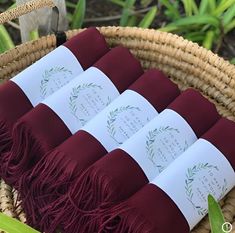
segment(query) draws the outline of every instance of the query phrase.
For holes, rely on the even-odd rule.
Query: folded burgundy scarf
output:
[[[0,154],[10,150],[12,143],[12,137],[11,137],[13,125],[17,120],[29,111],[40,102],[55,91],[60,88],[86,69],[92,65],[109,50],[104,38],[95,28],[90,28],[83,32],[78,34],[63,45],[59,47],[19,74],[9,81],[0,86]]]
[[[110,209],[106,215],[100,216],[100,232],[124,233],[128,232],[133,233],[156,233],[160,232],[169,233],[173,231],[179,233],[187,233],[207,214],[207,198],[210,193],[219,201],[235,186],[235,175],[234,171],[235,165],[235,149],[234,145],[235,131],[235,123],[224,118],[222,118],[206,133],[183,154],[177,159],[161,174],[126,201]]]
[[[142,75],[143,71],[139,62],[126,48],[120,46],[113,49],[105,55],[92,67],[88,69],[79,76],[41,103],[28,113],[18,120],[13,130],[13,145],[11,150],[6,156],[6,161],[3,165],[3,178],[10,184],[17,188],[17,184],[23,174],[34,167],[37,162],[41,159],[43,155],[60,144],[69,137],[76,132],[88,121],[103,109],[140,76]]]
[[[107,108],[97,115],[80,130],[52,151],[45,155],[37,164],[33,170],[24,174],[21,180],[20,185],[18,190],[21,194],[21,198],[25,199],[23,205],[27,215],[29,216],[28,220],[33,219],[28,223],[35,226],[41,218],[36,218],[34,209],[41,209],[53,202],[66,193],[71,183],[76,180],[83,170],[87,168],[93,163],[109,152],[116,148],[140,129],[171,103],[180,93],[178,87],[173,83],[161,72],[157,70],[149,70],[143,75],[133,84],[126,91],[110,104]]]
[[[74,233],[88,222],[90,221],[89,217],[92,218],[93,214],[84,216],[82,214],[90,211],[99,209],[104,204],[113,204],[118,202],[127,198],[159,174],[173,161],[191,145],[220,118],[214,106],[197,91],[191,89],[184,92],[171,103],[168,108],[161,113],[118,148],[96,162],[87,169],[78,179],[65,197],[53,204],[51,212],[56,219],[50,227],[54,227],[62,223],[65,232]],[[94,228],[94,233],[97,226],[94,221],[94,224],[90,224],[89,229]],[[56,213],[57,204],[61,209],[60,213]],[[50,233],[50,229],[43,229]]]

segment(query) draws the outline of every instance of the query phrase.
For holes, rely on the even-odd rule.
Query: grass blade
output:
[[[72,21],[72,27],[73,29],[80,28],[82,27],[85,16],[86,8],[86,0],[79,0],[76,6],[76,8],[74,12],[74,15]]]
[[[3,25],[0,25],[0,42],[1,52],[4,52],[15,47],[15,46],[9,34],[6,29]]]
[[[231,22],[232,18],[233,19],[235,15],[235,4],[233,4],[225,13],[223,17],[223,25],[226,25]]]
[[[221,2],[218,6],[213,12],[214,17],[215,16],[219,16],[232,5],[235,3],[235,0],[227,0],[225,1],[221,1]]]
[[[195,1],[193,0],[191,0],[192,8],[192,10],[195,15],[199,14],[199,9]]]
[[[190,33],[186,33],[184,36],[184,38],[194,42],[199,42],[204,41],[202,40],[206,37],[205,36],[204,32],[192,32]]]
[[[24,224],[20,222],[19,221],[9,217],[1,213],[0,214],[0,229],[6,232],[11,233],[20,233],[24,232],[25,233],[39,233],[39,232]]]
[[[137,0],[126,0],[123,10],[122,16],[120,20],[120,26],[127,26],[129,18],[132,12],[133,7],[136,1]]]
[[[191,4],[189,0],[182,0],[184,7],[184,9],[186,16],[192,16],[192,11]]]
[[[134,15],[130,17],[128,21],[127,26],[132,27],[136,26],[137,22],[137,17]]]
[[[214,196],[210,195],[208,197],[208,201],[209,219],[211,227],[212,233],[221,233],[222,229],[222,225],[223,225],[225,221],[221,210],[219,205],[213,197]]]
[[[235,58],[232,58],[230,61],[230,63],[235,65]]]
[[[235,27],[235,19],[230,22],[230,23],[225,26],[224,31],[226,33],[227,33],[234,29]]]
[[[207,0],[201,0],[201,2],[199,8],[199,14],[204,15],[202,14],[208,13],[208,5],[209,1]]]
[[[169,0],[160,0],[160,3],[165,6],[170,13],[172,15],[173,19],[179,19],[181,17],[179,12],[177,8],[172,4],[171,4]]]
[[[209,50],[211,50],[213,43],[215,32],[210,30],[210,31],[207,32],[202,44],[203,46],[204,47],[208,49]]]
[[[217,18],[210,15],[193,15],[195,16],[191,16],[183,18],[177,20],[173,23],[169,24],[170,25],[181,27],[184,26],[201,25],[211,25],[217,28],[218,26],[219,28],[219,23],[220,23],[218,19]]]
[[[109,1],[119,6],[124,7],[125,7],[125,2],[121,0],[111,0]]]
[[[149,11],[144,17],[141,22],[140,21],[139,27],[144,28],[149,28],[152,23],[154,20],[157,14],[157,7],[155,6],[153,7],[149,10]]]

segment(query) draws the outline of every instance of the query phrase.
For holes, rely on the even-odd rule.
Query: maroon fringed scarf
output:
[[[21,117],[32,109],[35,105],[40,102],[35,101],[32,103],[22,89],[17,84],[14,80],[16,79],[22,79],[22,74],[25,70],[13,79],[0,86],[0,154],[2,154],[10,150],[12,143],[12,129],[15,122]],[[65,48],[69,49],[80,64],[84,70],[92,65],[109,50],[104,38],[95,28],[90,28],[80,33],[55,50],[54,49],[54,54],[55,53],[62,48],[66,50]],[[28,77],[26,82],[30,88],[34,82],[35,72],[34,67],[41,67],[41,71],[44,68],[40,62],[36,62],[36,63],[27,69],[24,79],[30,74],[33,77]],[[70,80],[76,76],[83,69],[79,69],[72,73],[67,76]],[[50,61],[50,54],[43,58],[44,61]],[[67,67],[66,66],[63,61],[63,58],[57,58],[61,60],[61,66]],[[37,93],[33,93],[35,98],[40,98]],[[0,160],[5,158],[1,155]]]
[[[206,99],[197,91],[191,89],[184,92],[171,103],[166,111],[165,110],[128,140],[120,148],[127,148],[127,146],[136,152],[140,151],[139,155],[135,158],[136,154],[129,154],[122,149],[116,149],[90,166],[78,179],[70,190],[68,194],[45,209],[44,216],[40,224],[47,224],[47,215],[52,215],[55,219],[49,226],[49,230],[46,226],[42,229],[48,232],[53,232],[57,226],[61,224],[66,232],[72,233],[76,232],[93,218],[93,214],[103,205],[115,204],[129,197],[146,184],[169,165],[173,160],[181,154],[199,137],[215,124],[219,117],[217,112],[215,106]],[[89,224],[89,228],[94,230],[90,232],[96,232],[97,223],[93,220],[93,224]],[[179,120],[180,118],[185,126],[190,127],[185,131],[179,127]],[[157,166],[160,160],[165,167]],[[141,164],[141,161],[147,161],[146,163]],[[154,161],[155,156],[160,157]],[[169,117],[173,114],[173,118]]]
[[[207,167],[211,170],[210,175],[206,176],[205,184],[211,187],[218,192],[216,197],[219,201],[234,185],[235,151],[234,143],[235,133],[235,123],[224,118],[222,118],[207,132],[202,137],[202,141],[199,140],[194,144],[181,156],[166,169],[162,175],[155,178],[151,183],[146,185],[126,201],[109,209],[109,211],[98,216],[100,221],[99,230],[96,232],[124,233],[128,232],[133,233],[156,233],[160,232],[171,233],[173,228],[176,233],[188,233],[206,214],[197,214],[197,211],[203,209],[207,210],[207,200],[197,202],[197,208],[193,207],[197,193],[190,197],[186,194],[185,189],[186,184],[185,180],[176,181],[174,177],[178,177],[183,173],[188,174],[188,169],[195,169],[190,177],[193,181],[191,185],[193,189],[197,182],[201,182],[194,176]],[[192,212],[188,216],[180,207],[179,202],[172,199],[174,195],[167,193],[165,187],[173,187],[174,194],[180,196],[186,208]],[[221,160],[217,162],[215,158],[216,154],[207,150],[211,145],[219,150],[221,154],[216,158]],[[227,178],[225,189],[218,187],[224,187],[223,180],[226,180],[225,172],[229,169],[232,176],[230,182]],[[198,155],[199,150],[204,158],[214,160],[214,164],[212,163],[205,164],[202,157]],[[206,191],[201,186],[200,190],[206,197],[211,193]],[[227,160],[224,168],[220,165],[222,160]],[[216,172],[218,183],[214,183]],[[200,166],[194,165],[197,160]],[[87,226],[86,232],[91,232]],[[186,163],[188,167],[182,166]],[[219,169],[226,169],[220,172]],[[211,180],[210,176],[214,177]],[[218,179],[219,174],[220,180]]]
[[[16,187],[23,174],[34,167],[37,162],[41,159],[43,155],[60,144],[65,140],[72,135],[72,131],[77,129],[67,127],[72,127],[76,126],[78,130],[83,125],[83,117],[89,120],[97,113],[108,104],[138,78],[144,73],[140,64],[126,48],[120,46],[113,49],[101,58],[95,65],[84,72],[74,80],[52,95],[28,113],[18,120],[13,129],[13,145],[11,150],[5,157],[6,162],[3,165],[3,178],[10,184]],[[63,120],[58,114],[61,108],[64,110],[59,113],[65,115]],[[68,124],[67,119],[72,120],[72,123]],[[86,103],[80,102],[82,98]],[[102,94],[106,98],[102,100]],[[52,102],[54,104],[52,108],[50,107]],[[112,92],[108,88],[112,88]]]
[[[118,129],[118,122],[115,128],[117,130],[116,135],[120,136],[124,130],[128,135],[120,139],[125,140],[130,137],[145,124],[156,116],[160,112],[168,106],[180,93],[178,87],[173,83],[161,72],[157,70],[149,70],[134,83],[128,89],[133,91],[126,91],[109,106],[109,111],[105,110],[92,119],[94,123],[90,122],[90,127],[97,131],[101,131],[98,136],[105,138],[107,132],[109,136],[107,144],[104,147],[101,142],[86,130],[88,130],[86,126],[80,130],[74,135],[69,138],[55,149],[44,156],[37,164],[33,170],[24,174],[21,180],[19,188],[22,197],[25,197],[25,202],[23,203],[24,209],[29,217],[28,221],[31,225],[35,225],[40,221],[41,217],[36,218],[36,210],[41,209],[53,202],[66,193],[72,182],[76,180],[81,173],[93,163],[102,157],[110,151],[118,147],[123,141],[117,143],[112,137],[110,130],[105,128],[108,121],[111,122],[110,115],[116,111],[115,120],[126,121],[127,126],[125,125]],[[148,102],[146,107],[138,103],[144,97]],[[132,123],[135,124],[129,132],[128,130]],[[126,111],[127,108],[128,114],[124,115],[122,111]],[[149,108],[152,110],[148,115],[147,112]],[[144,121],[140,119],[144,113]],[[138,121],[142,121],[141,125]],[[150,103],[153,106],[149,107]],[[153,110],[154,108],[158,111]]]

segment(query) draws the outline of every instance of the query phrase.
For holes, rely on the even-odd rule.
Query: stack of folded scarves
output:
[[[53,232],[58,225],[62,225],[65,232],[82,232],[81,229],[89,222],[89,232],[96,232],[97,223],[94,221],[93,216],[102,206],[117,203],[127,198],[133,194],[159,174],[175,159],[179,156],[203,134],[216,123],[220,117],[216,110],[215,106],[206,99],[198,92],[192,89],[185,91],[170,104],[167,109],[162,112],[123,144],[119,148],[114,150],[96,162],[80,175],[71,187],[68,193],[44,209],[43,217],[41,222],[43,229],[49,232]]]
[[[213,105],[195,90],[189,89],[180,94],[178,88],[158,70],[150,70],[144,74],[140,64],[126,48],[120,46],[109,50],[104,38],[95,28],[90,28],[79,34],[0,87],[0,116],[0,146],[1,176],[18,190],[30,224],[50,233],[55,232],[59,226],[66,233],[115,232],[119,233],[130,232],[136,233],[147,232],[170,232],[173,225],[177,232],[185,233],[194,227],[207,212],[205,196],[211,192],[219,200],[235,185],[232,141],[235,123],[220,117]],[[180,195],[184,188],[186,195]],[[36,78],[32,82],[30,76]],[[194,174],[202,172],[198,177]],[[159,219],[159,212],[163,213]],[[177,177],[176,182],[172,177]],[[171,221],[171,225],[166,222]]]
[[[62,88],[47,98],[33,109],[18,120],[15,125],[12,133],[13,143],[11,151],[4,154],[4,163],[2,163],[2,176],[8,184],[10,184],[17,188],[21,177],[26,172],[34,167],[37,162],[41,159],[43,155],[60,144],[75,133],[88,121],[108,105],[135,81],[144,73],[139,62],[126,48],[119,46],[111,50],[98,60],[95,64],[80,75],[75,78]]]
[[[109,50],[108,46],[103,36],[94,28],[90,28],[85,31],[75,36],[64,44],[38,61],[33,65],[29,67],[9,81],[0,86],[0,162],[2,158],[2,153],[9,151],[12,144],[12,129],[15,122],[39,103],[51,94],[56,91],[74,78],[92,65]],[[40,86],[42,82],[47,83],[51,82],[50,89],[45,87],[42,94]],[[54,74],[51,74],[49,78],[45,78],[45,73],[52,68],[54,68]],[[64,77],[56,81],[58,74]],[[60,57],[64,57],[66,59],[60,59]],[[54,81],[56,84],[52,85]]]
[[[234,172],[235,164],[235,149],[233,140],[235,136],[235,123],[222,117],[218,122],[195,143],[178,158],[162,173],[124,202],[109,209],[104,213],[97,216],[99,220],[98,232],[123,233],[127,232],[134,233],[156,233],[160,232],[171,233],[173,228],[175,232],[186,233],[190,231],[207,213],[207,195],[212,194],[217,200],[221,200],[235,185],[235,176]]]
[[[176,85],[169,80],[162,72],[153,69],[146,72],[123,93],[106,108],[89,122],[75,134],[69,138],[51,152],[47,153],[37,164],[33,170],[26,173],[22,179],[19,188],[22,198],[26,197],[23,203],[24,209],[30,218],[33,225],[39,222],[40,216],[34,216],[42,209],[66,193],[70,185],[78,178],[81,173],[93,163],[109,152],[116,148],[140,129],[169,105],[180,93]],[[34,209],[38,210],[35,213]]]

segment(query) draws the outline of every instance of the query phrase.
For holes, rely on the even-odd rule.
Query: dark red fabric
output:
[[[137,77],[140,77],[143,73],[140,62],[136,59],[133,59],[133,55],[131,54],[129,50],[121,46],[120,46],[113,49],[112,50],[104,56],[98,61],[94,64],[94,67],[98,68],[110,78],[119,91],[121,93],[127,89],[127,87],[131,85],[132,83],[136,81]]]
[[[50,108],[46,106],[42,107],[42,103],[34,108],[34,110],[18,120],[13,131],[13,136],[14,142],[11,151],[5,155],[6,161],[3,165],[3,176],[7,181],[10,184],[17,188],[21,176],[35,165],[42,157],[46,153],[51,149],[58,145],[68,138],[71,134],[68,130],[67,126],[64,123]],[[125,86],[133,82],[144,73],[140,64],[130,53],[126,48],[120,46],[113,49],[99,60],[95,65],[98,68],[105,73],[120,91],[123,91]],[[47,125],[46,121],[50,122],[51,126]],[[119,61],[120,57],[122,58],[122,62]],[[23,143],[25,147],[22,147]]]
[[[104,232],[109,233],[127,233],[125,232],[134,233],[171,233],[173,228],[173,232],[180,233],[189,233],[189,227],[184,217],[178,208],[175,204],[161,189],[156,186],[152,184],[147,184],[141,189],[126,201],[122,203],[118,206],[116,206],[109,210],[110,212],[109,221],[106,220],[106,224],[102,223],[99,228],[99,233]]]
[[[175,232],[184,233],[189,233],[189,227],[182,213],[168,195],[158,187],[152,184],[146,184],[141,190],[136,193],[126,201],[117,206],[111,208],[106,215],[102,217],[103,223],[100,228],[100,232],[112,232],[125,233],[127,229],[131,229],[130,233],[134,233],[137,225],[139,224],[143,226],[142,231],[149,229],[145,232],[152,233],[156,233],[160,232],[171,233],[173,228]],[[201,137],[214,145],[218,149],[219,149],[228,160],[233,168],[235,169],[235,149],[234,145],[235,131],[235,123],[225,118],[222,118]],[[175,186],[175,192],[182,192],[178,190]],[[120,229],[121,225],[123,227],[121,232]],[[135,222],[137,218],[140,222]],[[166,223],[170,221],[170,225]],[[112,231],[108,230],[112,229]]]
[[[225,118],[221,118],[215,125],[202,136],[202,138],[212,143],[216,148],[220,150],[220,151],[228,160],[234,169],[235,169],[235,148],[234,144],[235,136],[235,123]]]
[[[62,221],[66,232],[75,233],[75,229],[85,224],[84,221],[79,219],[81,216],[81,212],[97,211],[103,204],[112,205],[127,198],[133,194],[139,189],[149,182],[142,169],[134,159],[121,149],[115,149],[106,156],[97,161],[84,172],[78,179],[70,190],[67,196],[64,197],[63,211],[58,214],[58,220]],[[198,137],[209,129],[220,117],[216,110],[215,106],[212,104],[196,91],[191,89],[184,92],[171,103],[168,108],[172,108],[184,117],[190,125],[192,124],[195,131]],[[87,222],[89,222],[93,215],[88,215]],[[77,216],[75,221],[69,216]],[[202,121],[207,122],[202,124],[204,127],[200,126]],[[62,197],[58,203],[63,203]],[[59,223],[54,222],[51,226],[55,225]],[[74,205],[78,206],[75,209]],[[188,104],[189,101],[192,104]],[[47,228],[42,230],[48,230]]]
[[[1,154],[9,151],[12,145],[12,128],[14,123],[21,117],[33,108],[33,107],[30,101],[21,89],[13,81],[9,81],[4,84],[0,86],[0,152]],[[108,46],[104,38],[97,29],[93,28],[89,28],[75,36],[65,43],[64,46],[71,50],[76,57],[79,61],[83,68],[86,69],[96,62],[102,56],[109,51]],[[0,161],[6,159],[2,154],[0,157]],[[2,161],[1,164],[4,162]]]
[[[17,119],[27,112],[33,107],[30,102],[25,95],[21,90],[14,82],[10,81],[9,81],[1,85],[0,86],[0,175],[2,172],[2,168],[3,158],[4,160],[3,154],[10,150],[10,149],[12,145],[12,136],[11,138],[13,124],[14,124]]]
[[[88,68],[109,51],[109,49],[104,37],[100,33],[96,28],[92,27],[91,27],[73,37],[62,45],[66,46],[66,47],[74,54],[85,71]]]
[[[56,200],[66,192],[69,184],[77,178],[83,170],[87,168],[96,161],[106,154],[107,152],[100,142],[91,135],[83,130],[79,130],[76,134],[72,136],[54,150],[45,155],[41,161],[37,164],[33,170],[24,174],[25,179],[21,179],[20,191],[23,196],[30,197],[26,193],[31,192],[30,198],[27,198],[24,205],[24,209],[30,217],[36,214],[32,213],[34,205],[38,208],[42,208]],[[149,70],[130,86],[129,89],[135,91],[143,96],[160,112],[174,99],[180,94],[178,87],[174,84],[161,72],[157,70]],[[31,221],[35,224],[40,221],[35,219]]]
[[[168,106],[168,108],[173,110],[180,114],[188,123],[194,131],[198,138],[199,137],[207,130],[212,127],[219,118],[219,114],[215,115],[216,110],[215,106],[201,95],[199,91],[193,91],[193,89],[188,89],[182,93],[180,98],[178,98]],[[188,101],[181,101],[181,97],[183,100],[184,98]],[[196,101],[197,99],[199,100],[200,98],[200,101]]]

